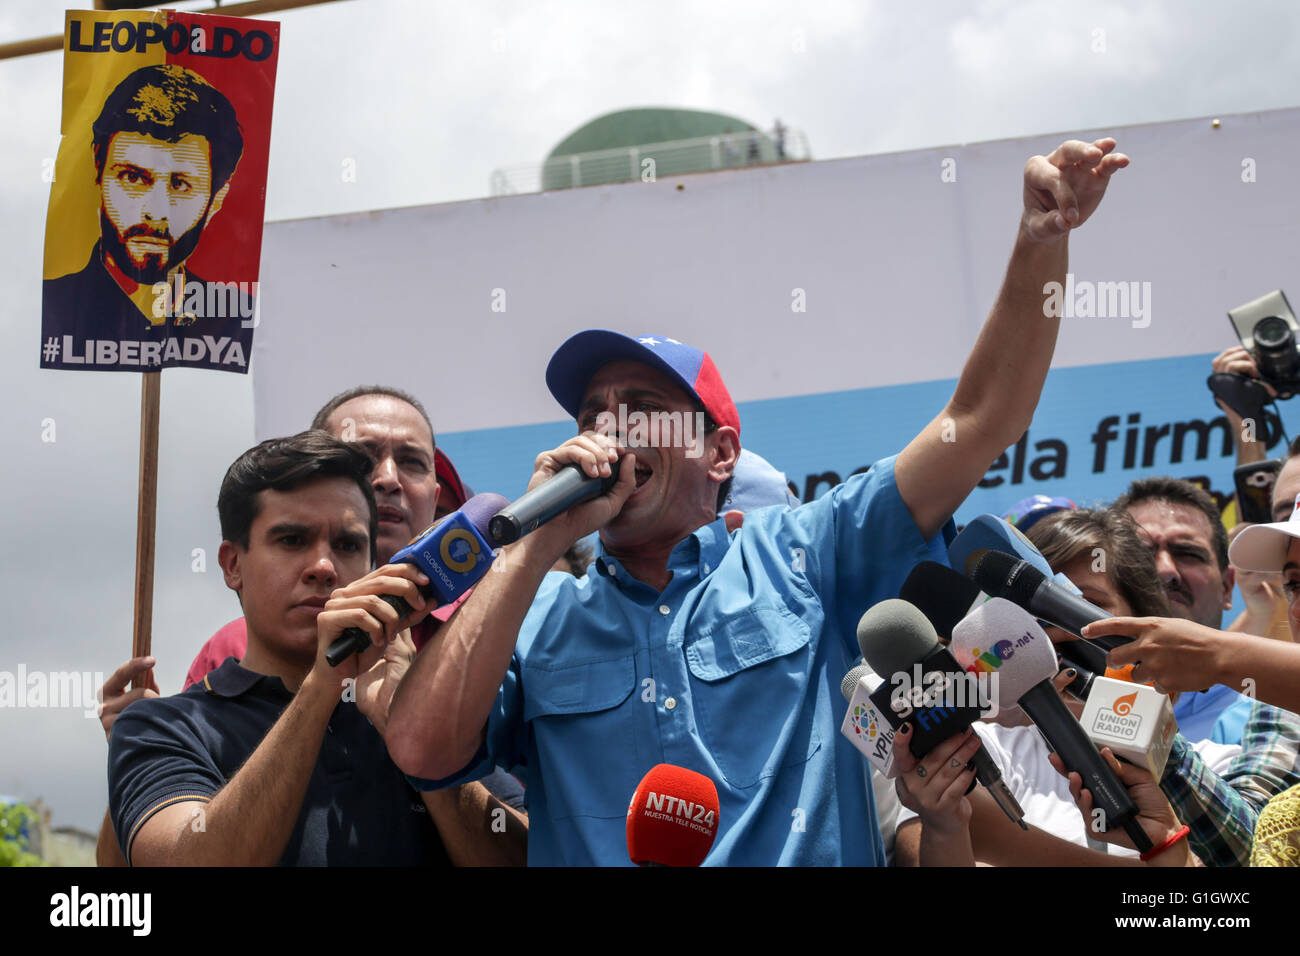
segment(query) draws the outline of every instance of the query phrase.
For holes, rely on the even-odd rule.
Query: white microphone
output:
[[[864,662],[853,668],[844,678],[841,689],[848,705],[840,731],[870,763],[877,770],[887,778],[895,776],[893,753],[894,730],[869,697],[884,681]]]
[[[1101,826],[1105,830],[1123,828],[1141,853],[1153,848],[1150,839],[1137,821],[1138,809],[1132,798],[1055,691],[1052,681],[1058,670],[1056,656],[1049,638],[1030,613],[1005,598],[994,597],[971,613],[953,629],[952,652],[961,666],[987,676],[1002,706],[1019,705],[1032,720],[1068,771],[1080,773],[1083,786],[1090,790],[1095,806],[1103,812]]]
[[[1161,780],[1178,727],[1170,697],[1148,686],[1104,677],[1096,677],[1088,694],[1080,721],[1089,738],[1099,747],[1110,747],[1115,755],[1150,771],[1154,779]]]

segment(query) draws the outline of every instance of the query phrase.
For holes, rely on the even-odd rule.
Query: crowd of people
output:
[[[163,697],[152,676],[154,657],[130,659],[103,686],[102,724],[108,737],[109,806],[98,849],[101,865],[250,864],[627,865],[627,802],[649,768],[666,762],[701,773],[718,787],[717,829],[707,865],[1035,864],[1246,865],[1260,814],[1297,783],[1300,648],[1258,634],[1300,590],[1300,520],[1249,528],[1229,542],[1216,508],[1202,490],[1176,479],[1142,479],[1108,508],[1043,507],[1016,517],[1045,557],[1112,617],[1092,629],[1137,638],[1111,653],[1111,664],[1177,698],[1180,732],[1160,781],[1114,762],[1159,853],[1140,860],[1087,826],[1090,794],[1060,767],[1032,726],[979,725],[918,759],[896,744],[897,779],[881,778],[840,735],[840,680],[858,661],[856,625],[864,609],[896,595],[909,572],[921,560],[945,562],[955,514],[996,458],[1028,428],[1051,361],[1060,319],[1045,311],[1042,289],[1065,275],[1069,235],[1090,219],[1125,157],[1106,139],[1068,143],[1025,164],[1023,209],[1005,280],[949,402],[905,449],[800,506],[775,467],[741,445],[741,418],[710,355],[673,337],[586,330],[562,343],[544,371],[548,388],[578,428],[575,437],[535,457],[530,489],[572,465],[613,485],[498,551],[493,568],[456,602],[432,608],[419,567],[387,561],[418,532],[471,499],[416,396],[385,386],[351,387],[329,400],[302,434],[260,442],[231,464],[219,493],[220,567],[243,612],[199,649],[182,693]],[[979,787],[966,794],[976,735],[999,762],[1032,827],[1017,829]],[[631,412],[703,424],[694,439],[645,441],[604,425]],[[368,649],[332,668],[325,649],[349,627],[371,635]],[[1300,447],[1294,447],[1275,485],[1279,508],[1300,493]],[[1237,584],[1248,608],[1236,630],[1219,630]],[[1100,571],[1091,562],[1099,547],[1111,558]],[[1245,369],[1239,354],[1215,360]],[[404,614],[382,596],[404,598]]]

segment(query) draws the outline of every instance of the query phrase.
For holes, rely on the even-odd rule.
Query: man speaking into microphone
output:
[[[502,572],[489,574],[417,658],[394,698],[386,740],[395,762],[428,789],[476,780],[496,764],[528,767],[529,864],[629,865],[625,821],[629,796],[650,767],[665,762],[704,774],[718,786],[719,829],[705,865],[874,865],[885,861],[864,761],[840,735],[840,682],[857,657],[856,626],[863,609],[895,594],[917,561],[943,559],[942,529],[988,467],[1028,426],[1051,359],[1059,320],[1044,314],[1044,285],[1065,278],[1068,234],[1096,210],[1112,173],[1129,162],[1107,138],[1090,144],[1074,140],[1026,163],[1023,213],[1007,277],[947,407],[902,451],[802,507],[759,509],[732,535],[716,514],[741,448],[741,421],[717,367],[706,353],[672,338],[591,330],[574,335],[557,350],[547,367],[547,385],[578,426],[578,436],[537,457],[530,490],[573,463],[594,480],[621,468],[610,491],[568,510],[506,548]],[[599,530],[594,566],[583,579],[546,572],[573,541]],[[942,440],[954,426],[960,442]]]

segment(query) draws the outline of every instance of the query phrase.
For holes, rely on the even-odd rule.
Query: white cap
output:
[[[1288,521],[1268,524],[1254,525],[1245,529],[1235,537],[1229,549],[1229,560],[1235,566],[1245,571],[1280,572],[1285,564],[1292,539],[1300,538],[1300,495],[1297,495],[1295,507]]]

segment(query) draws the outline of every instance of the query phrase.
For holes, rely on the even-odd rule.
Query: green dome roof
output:
[[[566,137],[551,152],[542,168],[542,188],[548,190],[643,179],[652,172],[654,178],[777,161],[780,156],[770,137],[747,122],[731,116],[698,110],[667,108],[635,108],[606,114],[590,121]],[[658,149],[643,148],[658,144]]]
[[[690,139],[727,133],[745,132],[757,129],[740,119],[722,114],[696,110],[665,108],[636,108],[609,113],[590,121],[569,135],[552,150],[548,158],[615,148]]]

